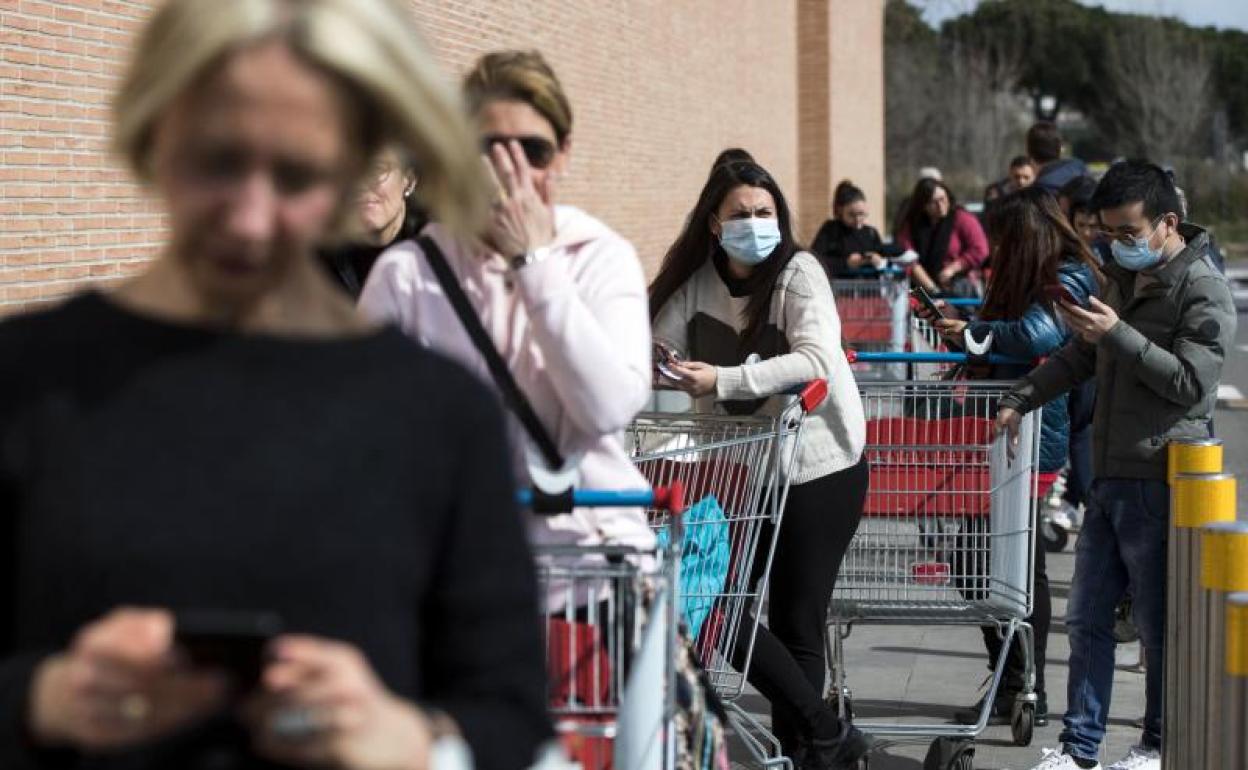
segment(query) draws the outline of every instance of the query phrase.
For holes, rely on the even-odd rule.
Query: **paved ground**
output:
[[[936,723],[950,722],[953,708],[973,703],[986,673],[980,635],[976,629],[872,627],[858,627],[846,642],[850,683],[861,724],[866,728],[872,716]],[[1039,760],[1040,748],[1056,746],[1065,704],[1068,646],[1062,622],[1073,571],[1072,543],[1063,554],[1050,554],[1048,564],[1054,603],[1054,618],[1048,651],[1049,705],[1053,718],[1048,727],[1038,728],[1031,748],[1014,747],[1008,727],[990,727],[978,742],[974,766],[980,770],[1028,769]],[[1216,417],[1216,433],[1226,441],[1226,467],[1241,479],[1238,492],[1240,517],[1248,520],[1248,313],[1241,315],[1237,345],[1228,362],[1224,378],[1223,404]],[[1106,762],[1117,760],[1140,736],[1134,722],[1143,716],[1144,680],[1136,665],[1140,656],[1137,644],[1119,646],[1109,732],[1102,756]],[[871,756],[871,770],[921,770],[927,744],[890,747]],[[769,711],[765,699],[748,692],[741,701],[745,709],[765,720]],[[747,761],[743,751],[736,750],[734,760]]]

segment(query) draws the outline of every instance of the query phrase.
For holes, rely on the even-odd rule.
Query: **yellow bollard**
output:
[[[1208,611],[1200,581],[1200,528],[1208,524],[1235,520],[1236,484],[1234,475],[1177,473],[1171,485],[1171,523],[1168,546],[1163,725],[1163,768],[1174,770],[1205,766],[1194,761],[1200,750],[1205,726],[1200,714],[1204,706],[1204,669],[1200,654],[1205,646],[1199,636],[1205,630]]]
[[[1196,702],[1204,725],[1203,739],[1193,758],[1194,766],[1216,768],[1222,765],[1224,757],[1223,723],[1217,716],[1223,705],[1224,690],[1223,665],[1227,630],[1226,601],[1228,594],[1248,591],[1248,522],[1220,522],[1205,526],[1201,532],[1201,581],[1204,605],[1207,609],[1206,624],[1203,630],[1203,653],[1196,665],[1203,667],[1204,703]]]
[[[1226,601],[1226,621],[1224,671],[1222,707],[1217,717],[1221,724],[1221,766],[1210,766],[1215,770],[1242,770],[1248,766],[1248,593],[1236,593],[1229,596]]]
[[[1168,462],[1168,483],[1173,484],[1176,476],[1180,473],[1223,473],[1223,441],[1214,438],[1198,439],[1173,439],[1167,446]]]

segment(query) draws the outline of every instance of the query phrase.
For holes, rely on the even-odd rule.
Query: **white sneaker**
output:
[[[1082,770],[1071,756],[1058,749],[1042,749],[1042,759],[1040,763],[1030,770]],[[1101,770],[1101,766],[1098,762],[1091,770]]]
[[[1145,748],[1137,745],[1131,748],[1126,756],[1120,760],[1108,766],[1107,770],[1160,770],[1161,766],[1160,754],[1158,750]]]

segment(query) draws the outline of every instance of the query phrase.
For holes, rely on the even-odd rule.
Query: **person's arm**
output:
[[[961,247],[958,255],[951,255],[951,263],[956,263],[958,273],[982,268],[989,254],[989,246],[986,235],[978,220],[969,212],[959,208],[955,215],[955,228]]]
[[[908,226],[904,225],[899,230],[897,236],[897,240],[900,246],[905,250],[914,250],[914,243]]]
[[[424,630],[420,666],[425,688],[421,705],[447,713],[471,749],[476,770],[512,770],[532,764],[538,746],[551,736],[545,693],[545,657],[541,640],[538,598],[533,563],[515,500],[516,485],[510,473],[501,415],[490,397],[470,387],[472,394],[456,412],[456,428],[443,437],[454,439],[457,455],[452,507],[438,530],[437,560],[432,585],[418,621]]]
[[[696,272],[666,301],[653,320],[652,337],[678,352],[686,360],[694,354],[689,350],[688,335],[688,325],[691,315],[688,310],[688,301],[691,283],[697,280]]]
[[[841,342],[841,327],[830,285],[803,265],[799,266],[785,289],[785,316],[782,321],[791,352],[756,363],[730,367],[717,367],[716,400],[747,400],[775,395],[815,379],[829,377],[833,367],[834,356],[839,353]],[[804,259],[800,253],[793,261]]]
[[[1040,407],[1093,377],[1095,373],[1097,352],[1095,347],[1077,339],[1073,339],[1027,375],[1005,396],[1001,399],[1000,406],[1024,413]]]
[[[1177,326],[1172,351],[1154,344],[1132,326],[1120,319],[1100,341],[1107,353],[1125,362],[1132,362],[1137,376],[1143,384],[1159,396],[1179,405],[1189,407],[1198,404],[1218,387],[1225,355],[1234,343],[1237,317],[1232,296],[1224,279],[1219,276],[1207,276],[1194,281],[1189,287]]]
[[[648,303],[642,270],[631,244],[615,236],[609,243],[583,247],[597,250],[592,254],[571,254],[557,246],[546,260],[519,269],[515,275],[518,292],[528,311],[532,333],[546,360],[553,386],[570,419],[583,431],[599,435],[612,434],[624,429],[644,405],[650,393],[651,371]],[[593,260],[582,266],[581,289],[572,276],[573,260]]]

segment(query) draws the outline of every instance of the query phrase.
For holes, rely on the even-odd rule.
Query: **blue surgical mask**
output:
[[[1154,267],[1162,260],[1163,255],[1162,248],[1154,249],[1148,244],[1160,223],[1160,218],[1147,236],[1140,236],[1133,238],[1131,244],[1125,244],[1116,239],[1111,242],[1110,249],[1115,262],[1125,269],[1136,272]],[[1166,244],[1163,240],[1162,247]]]
[[[777,218],[751,218],[724,221],[721,226],[720,244],[731,259],[744,265],[754,266],[763,263],[782,241]]]

